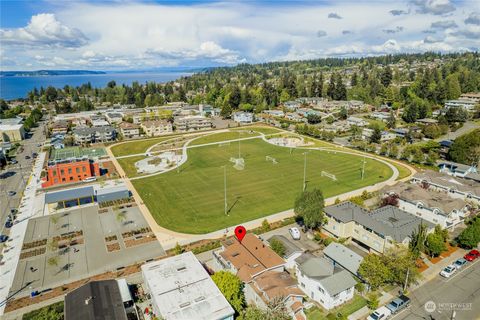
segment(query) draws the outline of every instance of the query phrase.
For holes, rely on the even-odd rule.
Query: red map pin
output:
[[[237,226],[235,229],[235,233],[236,237],[237,238],[239,242],[241,242],[246,234],[246,230],[245,227],[241,226]]]

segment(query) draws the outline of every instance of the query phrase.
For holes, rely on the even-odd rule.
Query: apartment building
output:
[[[174,125],[177,131],[186,131],[203,130],[212,128],[212,119],[201,116],[184,116],[182,117],[175,117],[174,121]]]
[[[140,125],[146,135],[151,137],[163,135],[172,133],[173,132],[173,128],[172,123],[165,120],[152,120],[148,121],[143,121]]]

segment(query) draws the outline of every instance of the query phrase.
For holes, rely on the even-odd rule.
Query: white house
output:
[[[234,320],[234,311],[204,268],[192,252],[187,252],[180,255],[145,264],[141,268],[146,287],[150,294],[153,310],[157,316],[167,320],[189,320],[193,319],[212,320]]]
[[[459,99],[457,100],[449,100],[445,102],[445,107],[446,109],[453,108],[462,108],[466,110],[466,111],[473,112],[475,109],[476,101],[471,99]]]
[[[439,225],[443,228],[449,229],[462,222],[469,213],[469,208],[463,200],[449,198],[447,192],[441,191],[428,190],[417,184],[402,183],[387,189],[385,196],[398,195],[398,206],[400,209],[417,216],[435,225]]]
[[[464,177],[471,173],[478,173],[478,170],[476,166],[471,165],[471,166],[453,162],[441,161],[438,162],[439,171],[443,173],[457,177]]]
[[[351,116],[347,118],[347,124],[351,126],[354,125],[361,127],[368,125],[368,122],[365,120],[361,118]]]
[[[325,309],[329,310],[349,301],[353,298],[356,281],[348,271],[342,268],[334,266],[332,262],[323,257],[317,257],[306,253],[296,259],[296,274],[300,288],[308,297],[322,305]]]
[[[233,119],[235,122],[242,123],[252,123],[253,121],[253,114],[248,112],[235,112],[233,115]]]

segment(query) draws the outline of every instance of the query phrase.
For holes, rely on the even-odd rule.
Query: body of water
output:
[[[0,98],[7,100],[19,98],[26,98],[27,94],[35,87],[39,90],[42,85],[45,89],[49,86],[53,86],[58,88],[62,88],[66,85],[70,85],[76,87],[88,82],[94,87],[103,88],[109,81],[114,80],[117,85],[125,84],[129,85],[133,82],[136,81],[143,85],[146,82],[155,82],[159,83],[166,82],[180,78],[180,77],[189,75],[192,73],[170,72],[147,73],[115,73],[99,74],[77,75],[32,76],[0,77]]]

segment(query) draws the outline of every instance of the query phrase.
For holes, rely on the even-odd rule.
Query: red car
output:
[[[464,256],[464,259],[468,261],[473,261],[478,258],[480,257],[480,252],[477,250],[472,250]]]

